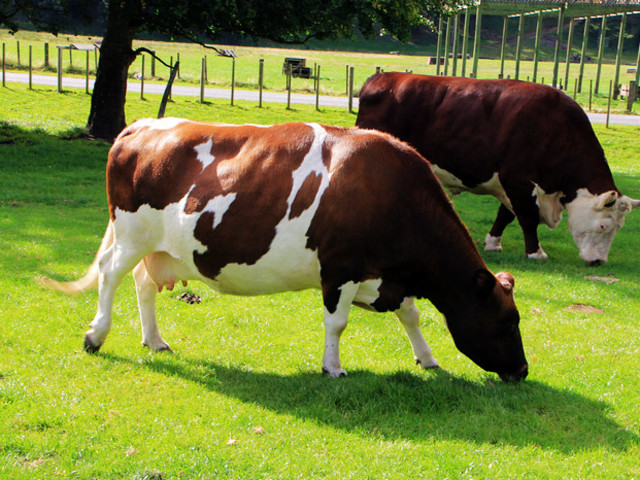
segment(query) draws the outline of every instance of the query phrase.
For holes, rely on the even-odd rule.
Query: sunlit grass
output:
[[[94,256],[107,222],[104,173],[108,144],[84,139],[60,139],[86,123],[88,97],[81,93],[28,92],[24,86],[0,91],[0,118],[11,123],[0,128],[0,478],[330,478],[486,478],[638,478],[640,450],[640,328],[637,320],[640,309],[640,214],[633,211],[613,244],[609,263],[595,268],[584,266],[563,221],[556,231],[540,228],[541,243],[551,258],[547,263],[526,260],[521,230],[512,224],[505,233],[502,253],[482,253],[492,271],[508,270],[514,274],[524,342],[531,372],[524,384],[508,385],[478,368],[455,348],[438,312],[428,301],[419,301],[423,331],[443,369],[424,372],[413,364],[409,343],[392,314],[375,314],[354,308],[342,344],[343,363],[350,377],[333,380],[320,375],[323,340],[322,301],[317,291],[248,298],[221,295],[193,282],[185,289],[202,297],[201,304],[189,305],[175,298],[183,289],[158,295],[159,326],[175,354],[154,354],[140,346],[140,330],[132,278],[126,277],[116,296],[113,328],[100,354],[88,355],[82,351],[82,337],[96,310],[96,291],[72,299],[38,288],[34,278],[44,275],[66,280],[81,275]],[[254,105],[229,106],[219,101],[203,105],[178,98],[168,109],[170,115],[234,122],[274,123],[293,119],[351,126],[356,118],[343,111],[300,108],[288,112],[281,104],[260,110]],[[638,127],[596,128],[621,191],[640,198]],[[499,206],[494,198],[459,195],[454,204],[479,247]],[[154,115],[156,100],[128,100],[127,119]],[[566,308],[579,302],[600,309],[603,313],[586,313]],[[620,280],[610,285],[585,279],[588,275],[611,276]]]

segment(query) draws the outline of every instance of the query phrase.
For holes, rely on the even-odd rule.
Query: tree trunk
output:
[[[100,50],[100,56],[91,104],[91,109],[87,125],[87,129],[92,136],[110,141],[114,139],[126,125],[125,114],[125,106],[128,70],[135,57],[132,47],[134,33],[137,29],[137,25],[131,12],[136,10],[132,5],[138,2],[125,0],[120,2],[110,1],[106,29]]]

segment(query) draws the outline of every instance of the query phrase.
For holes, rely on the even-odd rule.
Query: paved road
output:
[[[344,97],[330,96],[320,95],[319,100],[320,106],[348,108],[348,99]],[[614,124],[640,126],[640,115],[611,115],[609,123]],[[199,87],[174,85],[172,95],[182,96],[199,97],[200,93]],[[231,99],[231,89],[205,88],[205,98],[212,99]],[[291,104],[300,104],[315,105],[315,95],[309,94],[301,94],[291,93]],[[287,93],[269,92],[264,91],[263,96],[263,102],[280,103],[287,103]],[[258,102],[259,96],[258,91],[236,90],[234,94],[234,99]],[[46,75],[33,75],[32,80],[35,85],[57,86],[57,77]],[[85,78],[67,77],[63,79],[63,88],[85,88]],[[28,83],[28,74],[7,72],[5,81]],[[163,94],[165,86],[159,84],[145,83],[144,92],[151,94]],[[606,114],[598,113],[586,113],[592,123],[606,123]],[[127,91],[140,93],[140,81],[129,81]],[[353,102],[354,109],[358,107],[358,99],[354,97]],[[93,80],[90,79],[90,89],[93,89]]]

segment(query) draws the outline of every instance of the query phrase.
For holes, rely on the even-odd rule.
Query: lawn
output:
[[[221,478],[273,479],[452,478],[566,478],[627,479],[640,477],[640,328],[637,315],[640,310],[640,213],[632,211],[613,245],[607,265],[587,268],[581,261],[564,222],[554,231],[540,227],[541,243],[551,259],[543,263],[525,259],[522,234],[515,225],[505,231],[503,253],[482,253],[491,271],[509,270],[516,278],[516,298],[531,375],[521,385],[504,384],[493,374],[484,372],[457,351],[438,311],[427,301],[419,301],[423,331],[443,369],[424,372],[413,364],[409,343],[393,314],[373,314],[354,307],[342,343],[343,365],[351,375],[333,380],[320,375],[323,340],[321,295],[314,291],[248,298],[220,295],[194,282],[185,290],[203,300],[193,306],[177,299],[185,288],[158,295],[160,331],[176,353],[153,353],[141,347],[133,280],[128,276],[116,296],[113,328],[100,354],[88,355],[82,350],[82,338],[95,312],[97,291],[72,298],[41,289],[34,279],[44,275],[66,280],[80,276],[94,257],[107,222],[104,170],[108,144],[82,138],[78,130],[86,122],[89,96],[72,91],[61,95],[42,88],[30,92],[23,85],[0,89],[0,206],[0,478],[130,478],[134,479]],[[234,122],[269,123],[297,120],[352,126],[356,117],[346,111],[270,105],[260,110],[254,104],[200,103],[177,98],[168,108],[168,115]],[[640,198],[639,128],[595,126],[620,189],[629,196]],[[453,201],[479,247],[497,211],[497,200],[463,194]],[[158,99],[128,99],[127,119],[156,115]],[[609,284],[584,278],[593,275],[619,280]]]

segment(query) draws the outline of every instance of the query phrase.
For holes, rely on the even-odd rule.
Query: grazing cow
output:
[[[196,279],[225,294],[254,295],[314,288],[322,289],[326,335],[323,370],[333,377],[346,374],[339,360],[339,340],[352,304],[379,311],[395,311],[408,336],[417,362],[425,369],[439,365],[421,333],[414,298],[429,298],[443,314],[457,347],[485,370],[496,372],[505,380],[520,380],[528,373],[519,328],[519,316],[513,298],[513,278],[509,273],[490,274],[464,226],[460,221],[425,159],[407,145],[384,133],[307,124],[289,124],[266,127],[206,124],[167,118],[159,120],[140,120],[124,130],[114,142],[107,164],[107,187],[110,221],[95,261],[83,279],[65,284],[46,279],[45,285],[74,294],[99,284],[98,311],[85,338],[85,350],[96,353],[110,330],[113,295],[124,275],[133,269],[141,320],[143,344],[154,350],[170,349],[159,334],[155,314],[155,296],[164,287],[172,288],[176,282]]]
[[[500,251],[502,232],[515,217],[523,230],[527,257],[539,259],[548,258],[538,241],[537,228],[541,222],[554,229],[561,221],[563,209],[568,211],[568,227],[584,261],[597,265],[607,261],[609,249],[628,212],[640,205],[640,201],[621,195],[615,185],[603,151],[585,113],[569,96],[549,86],[512,80],[489,80],[396,73],[380,73],[369,78],[360,92],[357,126],[387,132],[411,144],[432,163],[434,171],[442,183],[454,194],[463,191],[494,195],[501,203],[496,220],[485,240],[486,250]]]

